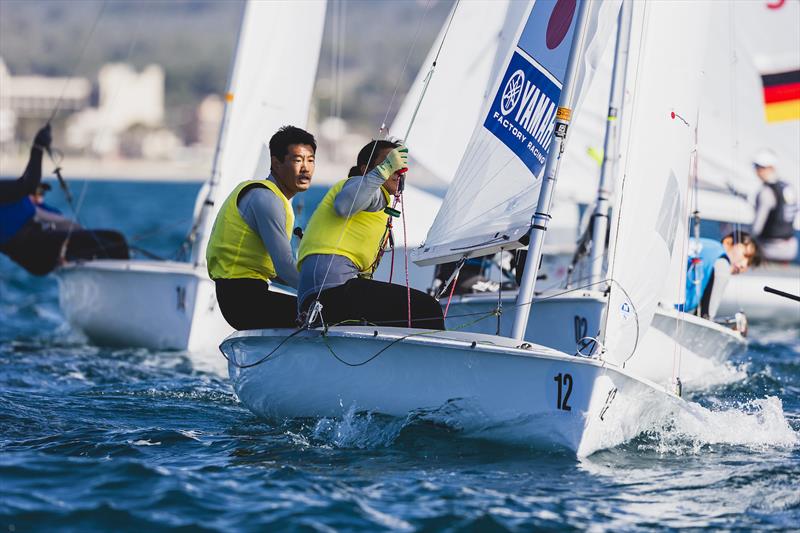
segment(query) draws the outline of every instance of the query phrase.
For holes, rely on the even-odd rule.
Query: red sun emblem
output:
[[[569,29],[576,9],[576,0],[557,0],[550,17],[546,31],[546,44],[548,49],[555,49],[561,44]]]

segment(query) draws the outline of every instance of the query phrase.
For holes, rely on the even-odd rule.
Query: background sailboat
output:
[[[102,260],[66,265],[58,271],[61,307],[71,324],[97,343],[213,353],[218,343],[231,329],[222,317],[216,304],[214,287],[206,272],[205,251],[209,234],[219,205],[236,183],[258,176],[266,176],[269,171],[269,155],[265,143],[276,129],[285,124],[304,126],[307,120],[313,83],[315,78],[325,15],[325,1],[307,2],[301,11],[290,3],[249,1],[245,7],[226,99],[227,103],[211,177],[198,194],[191,237],[193,243],[191,262],[153,261],[116,261]],[[294,26],[302,18],[306,36],[296,40]]]

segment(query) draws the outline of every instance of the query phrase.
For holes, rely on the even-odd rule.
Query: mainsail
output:
[[[529,231],[548,152],[552,141],[557,108],[574,28],[572,17],[577,9],[568,2],[539,1],[531,3],[520,24],[514,40],[515,44],[507,55],[504,65],[494,82],[492,90],[458,167],[455,177],[423,247],[415,251],[414,261],[420,264],[429,264],[489,253],[502,248],[514,248]],[[587,30],[590,34],[584,53],[583,71],[578,74],[578,100],[589,83],[593,69],[601,56],[619,7],[619,2],[592,2]]]
[[[686,233],[683,224],[692,153],[695,142],[695,128],[699,114],[701,72],[708,38],[707,27],[713,5],[709,3],[636,2],[634,6],[633,33],[627,85],[633,96],[631,105],[624,110],[623,141],[623,175],[617,195],[609,261],[608,277],[612,280],[604,342],[607,349],[607,359],[622,364],[633,355],[651,320],[666,284],[681,272],[669,268]]]
[[[301,10],[291,1],[251,1],[247,3],[240,32],[235,62],[230,80],[226,107],[217,154],[211,178],[200,194],[205,203],[199,213],[198,228],[193,254],[194,264],[205,264],[205,251],[210,230],[222,201],[237,183],[256,177],[266,177],[269,172],[269,152],[266,144],[273,133],[283,125],[306,126],[319,55],[325,15],[325,1],[315,0],[304,3]],[[297,39],[297,24],[303,21],[303,38]]]

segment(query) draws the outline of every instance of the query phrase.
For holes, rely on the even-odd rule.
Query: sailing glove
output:
[[[376,166],[375,168],[384,179],[387,179],[397,172],[408,169],[408,150],[405,146],[400,145],[389,153],[382,163]]]
[[[51,127],[49,123],[39,130],[36,135],[34,141],[34,146],[43,150],[49,149],[52,141]]]

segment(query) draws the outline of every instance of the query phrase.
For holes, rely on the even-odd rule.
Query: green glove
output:
[[[395,173],[401,170],[408,168],[408,150],[405,146],[400,145],[389,153],[382,163],[376,166],[375,168],[384,179],[387,179]]]

